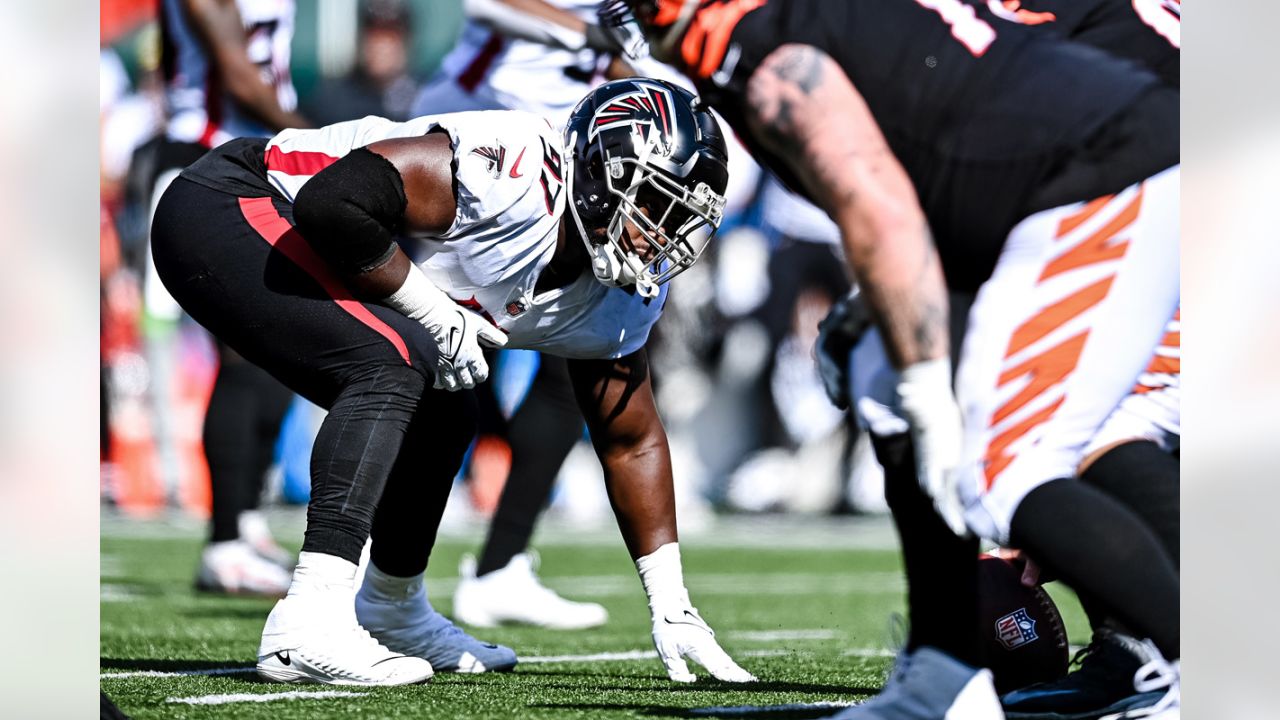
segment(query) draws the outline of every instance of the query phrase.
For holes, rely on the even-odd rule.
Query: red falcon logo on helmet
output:
[[[632,124],[636,133],[643,137],[648,136],[643,127],[647,125],[658,132],[664,148],[670,145],[675,117],[673,102],[669,91],[660,86],[646,83],[638,83],[638,90],[615,97],[607,104],[598,109],[594,116],[589,136],[593,138],[602,130]]]

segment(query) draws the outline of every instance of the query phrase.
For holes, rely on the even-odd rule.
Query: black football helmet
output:
[[[610,286],[634,285],[644,297],[656,296],[659,286],[694,264],[716,231],[722,218],[728,174],[726,145],[718,123],[707,107],[687,90],[666,81],[647,78],[631,78],[605,83],[591,92],[573,109],[564,133],[572,164],[568,174],[570,210],[587,247],[597,279]],[[648,247],[634,247],[625,229],[629,221],[639,230]]]

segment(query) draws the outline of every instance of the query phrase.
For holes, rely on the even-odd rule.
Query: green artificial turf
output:
[[[699,681],[687,686],[667,681],[656,657],[620,660],[524,662],[511,674],[437,675],[428,685],[385,689],[279,685],[260,682],[252,672],[213,675],[109,677],[113,674],[143,671],[174,672],[251,667],[270,601],[198,594],[190,588],[200,543],[196,537],[103,537],[100,688],[129,716],[139,718],[599,718],[698,717],[698,708],[854,701],[878,690],[889,667],[889,616],[904,609],[897,551],[890,549],[737,548],[686,540],[682,545],[687,582],[692,598],[729,652],[761,682],[740,686],[715,682],[698,667]],[[645,597],[621,542],[598,540],[542,548],[542,574],[549,585],[571,598],[602,602],[610,612],[609,624],[592,630],[560,631],[510,627],[472,632],[480,638],[512,646],[523,659],[652,650]],[[427,577],[435,607],[448,615],[459,555],[475,551],[475,542],[450,539],[437,545]],[[328,691],[357,692],[358,696],[192,705],[179,700],[219,694]],[[1073,601],[1057,593],[1076,642],[1087,630]],[[817,717],[834,712],[831,708],[802,708],[761,717]]]

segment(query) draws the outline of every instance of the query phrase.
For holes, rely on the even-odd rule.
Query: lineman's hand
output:
[[[935,509],[955,534],[967,538],[969,532],[964,519],[963,506],[956,484],[955,470],[960,462],[963,432],[961,414],[951,387],[950,362],[944,359],[915,363],[903,370],[897,389],[899,410],[910,425],[920,485],[933,501]]]
[[[424,319],[423,323],[432,335],[438,349],[434,388],[454,391],[471,388],[487,379],[489,370],[480,345],[497,348],[506,345],[506,335],[479,315],[465,308],[454,306],[441,309]]]
[[[678,682],[692,682],[696,679],[683,658],[687,657],[706,668],[714,678],[729,682],[755,682],[756,678],[738,665],[719,645],[715,639],[714,632],[705,622],[691,604],[673,606],[653,612],[653,640],[659,656],[671,680]]]

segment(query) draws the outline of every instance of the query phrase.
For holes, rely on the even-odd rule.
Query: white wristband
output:
[[[648,598],[651,610],[655,610],[659,607],[674,604],[689,605],[688,594],[684,584],[680,553],[678,543],[673,542],[663,545],[653,552],[640,558],[635,561],[636,567]]]
[[[456,304],[445,293],[432,283],[418,267],[411,266],[403,284],[397,291],[383,300],[384,304],[421,323],[426,324],[426,320],[441,310],[452,307]]]

